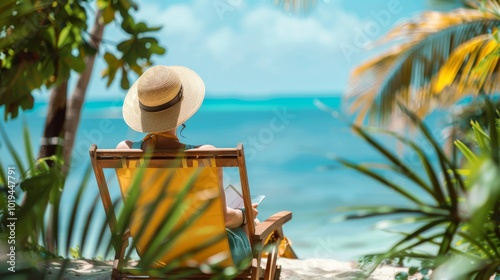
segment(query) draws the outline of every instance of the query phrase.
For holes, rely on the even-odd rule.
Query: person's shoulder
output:
[[[206,144],[204,145],[196,146],[195,149],[205,150],[209,150],[216,149],[216,147],[212,145]]]
[[[116,149],[132,149],[133,142],[129,140],[123,140],[125,141],[121,141],[116,147]]]

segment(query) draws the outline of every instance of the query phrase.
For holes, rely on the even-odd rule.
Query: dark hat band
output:
[[[167,102],[163,104],[156,106],[149,106],[142,104],[139,99],[139,106],[143,111],[150,112],[157,112],[165,110],[173,106],[182,100],[183,95],[183,91],[182,84],[181,86],[178,93],[174,98]]]

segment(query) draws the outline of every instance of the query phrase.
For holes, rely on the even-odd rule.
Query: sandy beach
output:
[[[282,265],[281,279],[290,280],[329,279],[355,280],[362,276],[362,271],[356,268],[356,262],[341,262],[330,259],[292,259],[280,258],[278,262]],[[67,268],[62,273],[62,278],[60,278],[61,274],[61,269],[63,265],[63,261],[49,261],[43,262],[38,265],[39,269],[46,269],[45,279],[64,279],[71,280],[75,279],[96,280],[103,280],[110,279],[111,262],[104,262],[92,260],[74,260],[69,263]],[[374,273],[367,279],[374,280],[387,280],[394,279],[395,274],[401,271],[406,271],[408,269],[384,265],[376,269]],[[417,275],[408,279],[419,279]]]

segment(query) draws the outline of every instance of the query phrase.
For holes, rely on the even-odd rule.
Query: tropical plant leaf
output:
[[[345,166],[354,169],[367,176],[375,180],[392,189],[398,193],[405,197],[414,203],[423,206],[424,202],[411,193],[400,186],[393,183],[388,180],[381,175],[365,167],[341,158],[334,159],[339,162]]]
[[[438,172],[434,170],[431,160],[424,152],[422,148],[410,139],[400,135],[392,131],[383,129],[376,129],[378,132],[389,135],[410,147],[418,156],[420,161],[424,167],[426,173],[429,180],[430,186],[428,184],[423,178],[421,178],[413,172],[409,170],[409,173],[402,173],[414,182],[432,196],[436,201],[439,205],[443,205],[446,201],[445,196],[441,184],[439,180],[439,176]],[[409,167],[406,169],[410,169]]]
[[[416,175],[409,166],[408,166],[393,153],[389,149],[385,148],[372,137],[364,131],[361,127],[355,125],[351,127],[366,141],[374,148],[382,154],[386,158],[390,160],[394,165],[393,170],[405,176],[413,181],[427,192],[433,196],[437,199],[439,199],[431,190],[427,183],[421,178]],[[395,134],[388,134],[394,137]],[[401,138],[397,137],[401,142]],[[418,148],[417,151],[418,154]]]
[[[106,217],[103,223],[102,222],[98,231],[97,240],[93,251],[98,252],[102,251],[103,247],[106,246],[103,255],[105,259],[108,256],[110,248],[114,246],[116,248],[121,248],[121,241],[120,237],[115,233],[108,234],[110,233],[107,231],[109,228],[109,224],[111,221],[111,217],[106,214]],[[112,201],[113,209],[116,209],[118,204],[121,202],[121,198],[119,197]]]
[[[351,211],[356,210],[356,213],[352,214],[348,214],[344,216],[342,220],[364,219],[364,218],[393,215],[403,214],[407,216],[409,214],[418,214],[433,218],[438,217],[442,217],[443,213],[435,210],[430,207],[406,208],[401,208],[385,206],[386,207],[378,206],[375,207],[350,207],[340,208],[337,210],[344,211]]]
[[[451,103],[467,95],[477,95],[481,92],[490,93],[496,93],[500,88],[497,84],[492,82],[500,76],[499,69],[498,57],[500,53],[500,44],[492,35],[488,34],[475,37],[456,48],[450,55],[449,59],[446,61],[432,81],[432,93],[438,95],[444,95],[443,99],[448,99]]]
[[[460,140],[456,140],[454,143],[457,147],[462,153],[466,158],[470,164],[472,164],[478,161],[478,159],[476,155],[461,141]]]
[[[150,242],[147,246],[150,250],[141,257],[141,262],[148,264],[152,263],[159,254],[163,253],[169,249],[174,244],[163,244],[169,235],[173,232],[176,225],[179,221],[183,213],[183,207],[180,206],[186,198],[192,187],[196,176],[192,176],[188,181],[186,185],[176,197],[176,199],[172,205],[169,212],[165,215],[162,222],[160,223],[161,227],[156,231],[158,232],[155,236]]]
[[[384,220],[376,223],[374,228],[378,229],[385,230],[394,226],[404,225],[409,224],[421,224],[433,222],[440,218],[443,220],[447,220],[447,216],[449,215],[449,211],[441,211],[444,212],[440,215],[436,215],[433,212],[431,215],[427,215],[427,213],[423,213],[422,215],[416,216],[410,216],[402,215],[402,218]],[[409,236],[406,233],[405,236]]]
[[[347,99],[350,104],[350,110],[358,114],[357,122],[361,122],[366,118],[375,123],[390,124],[394,127],[402,127],[404,116],[397,106],[398,102],[402,103],[421,117],[425,116],[439,105],[447,105],[457,99],[457,95],[447,94],[437,98],[433,97],[431,82],[434,77],[449,58],[454,50],[464,43],[479,36],[487,34],[494,28],[500,24],[500,20],[495,18],[492,14],[478,12],[474,10],[461,9],[450,13],[440,13],[436,12],[426,13],[412,21],[400,25],[393,29],[381,42],[404,38],[405,40],[388,52],[362,65],[353,71],[347,93]]]
[[[428,223],[427,223],[421,227],[413,231],[404,238],[396,243],[393,247],[393,248],[397,248],[401,246],[410,241],[412,241],[419,237],[424,233],[430,231],[435,230],[437,227],[442,228],[442,224],[448,223],[449,219],[445,217],[444,219],[437,219]]]
[[[434,151],[437,156],[439,164],[441,168],[441,172],[444,176],[445,180],[445,186],[448,191],[448,195],[451,203],[451,207],[456,208],[458,199],[457,190],[454,189],[457,185],[461,191],[465,191],[465,186],[463,182],[462,177],[457,173],[456,169],[456,165],[451,162],[439,144],[434,138],[432,134],[427,127],[418,116],[413,113],[407,108],[400,104],[399,107],[412,122],[413,124],[417,126],[422,133],[433,148]],[[453,178],[449,174],[448,170],[451,170],[451,174]]]
[[[316,6],[316,0],[273,0],[274,5],[281,8],[282,9],[286,12],[298,14],[307,14],[311,12]]]
[[[89,212],[85,215],[86,217],[84,227],[81,238],[80,243],[79,241],[81,252],[83,253],[86,247],[86,245],[89,239],[88,237],[90,233],[90,229],[91,225],[96,222],[95,221],[96,217],[93,215],[97,212],[94,211],[97,209],[97,204],[99,201],[99,197],[100,196],[96,195],[91,205],[90,204]]]
[[[497,246],[492,246],[494,247],[490,246],[495,244],[488,239],[487,243],[483,242],[480,242],[477,237],[466,232],[462,231],[461,232],[457,234],[464,239],[464,241],[468,242],[468,246],[472,246],[478,249],[491,259],[495,259],[495,255],[492,253],[495,253],[497,257],[500,257],[500,255]]]
[[[149,207],[149,208],[142,223],[140,225],[136,235],[139,237],[133,239],[130,248],[135,248],[138,242],[144,234],[147,228],[148,228],[149,222],[156,212],[158,208],[160,203],[166,194],[164,189],[161,194],[154,201]],[[140,186],[142,179],[138,179],[140,180],[135,180],[132,184],[130,193],[134,196],[128,201],[137,200],[139,193],[137,189],[140,189]],[[129,225],[132,219],[131,215],[134,212],[130,211],[129,212],[130,217],[127,218],[127,226]],[[165,180],[165,185],[169,185],[172,179],[172,176],[170,176]],[[143,173],[145,169],[138,171],[141,172],[136,175],[138,178],[142,178],[144,175]],[[134,250],[129,250],[127,254],[125,255],[125,259],[128,259],[133,251]],[[130,208],[135,208],[135,203],[127,202]]]
[[[0,134],[3,140],[3,142],[7,148],[10,154],[14,160],[19,171],[22,176],[24,176],[26,172],[26,170],[24,166],[18,153],[12,144],[2,124],[0,124]]]
[[[66,243],[66,255],[67,257],[69,252],[67,251],[71,249],[71,243],[73,234],[73,230],[75,229],[76,224],[76,220],[77,214],[79,210],[83,195],[85,191],[89,181],[91,173],[91,166],[88,166],[86,169],[82,179],[79,188],[78,186],[78,191],[75,197],[69,223],[68,226],[68,231]]]
[[[498,127],[496,126],[494,109],[493,105],[490,100],[486,97],[485,104],[486,102],[486,107],[488,122],[490,124],[489,131],[489,137],[491,141],[491,157],[497,166],[498,167],[500,167],[500,138],[498,134]]]
[[[480,155],[486,155],[490,153],[491,152],[491,148],[490,143],[491,142],[490,135],[484,131],[479,122],[475,121],[471,121],[470,123],[473,131],[475,142],[477,145],[479,149]]]

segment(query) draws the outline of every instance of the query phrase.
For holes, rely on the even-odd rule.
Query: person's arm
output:
[[[225,214],[225,224],[227,228],[236,228],[242,225],[244,220],[243,213],[240,209],[234,209],[229,207],[225,207],[226,210],[224,214]]]
[[[128,140],[123,140],[125,141],[121,141],[117,146],[116,149],[131,149],[132,147],[132,141]]]
[[[240,209],[235,209],[228,207],[227,208],[225,196],[223,195],[222,194],[221,198],[222,205],[225,210],[224,214],[225,222],[225,226],[228,228],[236,228],[242,225],[244,220],[243,213]],[[221,168],[218,169],[219,183],[220,193],[224,194],[223,179],[223,173]],[[215,149],[215,147],[211,145],[201,145],[195,149],[208,150]],[[258,210],[252,206],[254,219],[258,215]]]
[[[226,227],[229,228],[235,228],[239,227],[243,225],[243,221],[247,219],[243,217],[243,213],[244,212],[239,209],[235,209],[228,207],[226,207],[225,219]],[[257,205],[252,205],[253,214],[253,218],[252,221],[255,219],[258,214],[258,210],[256,208]]]

